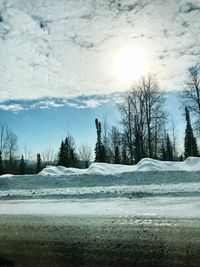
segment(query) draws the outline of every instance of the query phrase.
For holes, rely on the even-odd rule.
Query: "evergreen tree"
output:
[[[115,149],[114,162],[116,164],[120,164],[120,159],[119,146],[117,145]]]
[[[2,157],[2,153],[0,150],[0,175],[4,174],[4,171]]]
[[[63,141],[62,140],[58,155],[58,165],[65,166],[64,164],[65,164],[64,156],[65,150],[65,145]]]
[[[198,151],[197,147],[196,138],[194,137],[193,130],[191,124],[189,111],[188,110],[186,106],[185,110],[186,122],[185,137],[185,141],[184,145],[185,153],[184,151],[185,158],[189,157],[190,156],[198,156]]]
[[[102,143],[101,148],[101,152],[100,156],[101,162],[105,162],[106,158],[106,152],[105,147]]]
[[[74,144],[72,137],[68,136],[69,137],[66,137],[65,141],[62,141],[61,144],[58,155],[58,165],[60,165],[66,167],[76,167],[77,165],[78,160],[76,156]]]
[[[181,154],[179,158],[179,161],[183,161],[183,155]]]
[[[41,170],[42,169],[41,164],[41,157],[39,153],[37,155],[37,160],[36,173],[39,173]]]
[[[125,165],[129,164],[128,163],[128,159],[127,154],[126,147],[123,147],[122,152],[122,159],[121,163]]]
[[[161,149],[161,160],[166,161],[167,159],[166,151],[165,147],[165,143],[163,141]]]
[[[97,142],[95,148],[95,162],[105,162],[105,149],[102,143],[101,138],[101,123],[97,120],[99,119],[95,119],[95,123],[97,132]]]
[[[22,156],[20,161],[19,170],[19,174],[24,175],[25,175],[26,171],[26,166],[23,155]]]
[[[168,161],[172,161],[173,159],[173,150],[170,138],[168,134],[167,133],[166,140],[166,157]]]
[[[76,155],[74,151],[75,149],[74,148],[70,148],[70,166],[73,167],[77,167],[77,159]]]
[[[134,147],[134,162],[137,163],[144,157],[144,153],[141,143],[141,136],[139,132],[140,131],[135,130],[134,135],[135,135],[135,139],[133,143]]]
[[[63,160],[64,162],[63,166],[68,167],[70,167],[71,166],[70,153],[71,150],[70,145],[68,141],[68,137],[66,137],[64,144],[63,156]]]

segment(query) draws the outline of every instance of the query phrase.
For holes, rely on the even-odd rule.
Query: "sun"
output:
[[[148,72],[148,63],[145,57],[142,52],[138,49],[134,48],[126,48],[119,53],[115,60],[114,65],[115,73],[119,80],[126,83],[130,83],[137,80]]]

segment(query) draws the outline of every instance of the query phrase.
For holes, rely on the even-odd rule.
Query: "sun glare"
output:
[[[137,80],[143,75],[145,75],[148,71],[148,65],[147,61],[141,51],[137,49],[131,48],[127,48],[122,51],[117,57],[114,65],[115,71],[116,74],[120,81],[128,83]]]

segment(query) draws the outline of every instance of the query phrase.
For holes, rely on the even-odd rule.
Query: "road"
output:
[[[0,266],[35,267],[46,266],[50,267],[83,266],[157,266],[200,266],[200,219],[196,218],[174,218],[142,216],[66,216],[40,215],[0,215]]]

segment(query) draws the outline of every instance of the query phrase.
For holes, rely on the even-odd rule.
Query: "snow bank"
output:
[[[50,175],[54,176],[67,175],[78,175],[86,173],[84,169],[72,168],[68,168],[61,166],[45,166],[47,167],[42,170],[42,171],[37,174],[40,175]]]
[[[147,198],[142,200],[138,199],[130,200],[126,199],[90,200],[54,201],[47,200],[21,201],[0,201],[0,214],[17,215],[42,215],[65,216],[120,216],[122,219],[122,216],[131,216],[135,217],[144,216],[157,217],[159,216],[181,218],[199,218],[200,216],[199,197],[191,198],[177,198],[175,197],[171,198],[165,197],[163,198]],[[126,225],[127,223],[127,219],[128,218],[124,217]],[[144,219],[141,221],[144,223]],[[137,217],[137,222],[139,219]]]
[[[88,169],[67,168],[60,166],[48,166],[39,173],[39,175],[50,175],[54,176],[67,175],[71,175],[92,174],[109,175],[113,175],[130,172],[143,171],[200,171],[200,158],[194,157],[190,157],[185,160],[186,161],[180,162],[161,161],[148,158],[143,159],[137,164],[132,166],[116,164],[100,163],[92,163]]]
[[[154,160],[149,158],[145,158],[140,161],[136,166],[135,164],[135,171],[200,171],[200,158],[196,157],[189,157],[184,161],[180,162],[164,161]]]
[[[15,176],[12,174],[2,174],[4,175],[0,175],[0,178],[3,178]]]
[[[89,167],[85,172],[87,174],[93,174],[110,175],[114,175],[122,173],[130,172],[134,171],[134,166],[123,165],[117,164],[99,163],[92,163]]]

